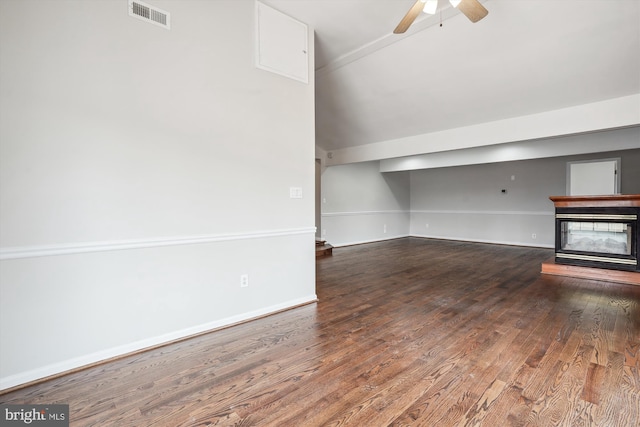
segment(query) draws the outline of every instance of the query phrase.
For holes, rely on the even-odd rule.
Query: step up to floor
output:
[[[317,239],[315,244],[316,250],[316,258],[321,257],[327,256],[331,256],[332,252],[333,246],[327,243],[323,240],[319,240]]]

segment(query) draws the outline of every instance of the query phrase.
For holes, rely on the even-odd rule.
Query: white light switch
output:
[[[299,199],[303,197],[302,192],[302,188],[298,187],[290,187],[290,198],[295,198]]]

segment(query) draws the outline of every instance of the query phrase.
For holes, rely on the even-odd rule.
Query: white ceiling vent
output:
[[[134,17],[170,30],[170,15],[169,13],[158,8],[137,0],[128,0],[129,8],[129,15]]]

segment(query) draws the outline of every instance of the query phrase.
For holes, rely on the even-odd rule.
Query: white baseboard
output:
[[[17,374],[8,376],[0,379],[0,391],[74,370],[114,358],[121,357],[143,350],[153,348],[165,344],[236,324],[248,321],[298,306],[316,302],[318,297],[314,294],[300,298],[249,312],[214,321],[204,324],[150,338],[78,357]]]
[[[382,241],[391,240],[408,237],[412,237],[408,234],[400,234],[402,235],[387,236],[389,237],[371,239],[356,241],[336,243],[330,242],[333,247],[343,247],[356,245],[369,243],[373,243]]]
[[[373,243],[383,241],[407,237],[414,237],[441,240],[445,240],[465,242],[482,243],[516,246],[530,247],[547,248],[554,249],[555,245],[545,244],[533,244],[529,242],[522,242],[504,241],[494,240],[472,239],[456,237],[437,236],[418,234],[404,234],[391,237],[372,239],[359,241],[345,242],[335,244],[331,243],[333,247],[343,247],[369,243]]]
[[[415,237],[431,239],[440,240],[445,240],[465,242],[482,243],[505,245],[529,247],[546,248],[554,249],[556,247],[552,244],[534,244],[530,242],[525,242],[503,241],[498,240],[476,239],[471,239],[458,237],[438,236],[427,235],[419,234],[413,234],[409,237]]]

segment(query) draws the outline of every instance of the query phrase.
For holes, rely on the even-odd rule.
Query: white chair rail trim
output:
[[[375,211],[356,211],[334,212],[324,212],[320,215],[323,217],[331,217],[348,216],[371,215],[403,214],[407,214],[410,212],[406,210],[377,210]]]
[[[5,260],[40,257],[76,254],[95,252],[123,250],[159,247],[166,246],[201,244],[238,240],[271,238],[304,234],[315,234],[316,227],[300,227],[302,228],[281,229],[258,231],[247,233],[236,233],[175,237],[99,242],[73,243],[69,244],[0,248],[0,260]]]

